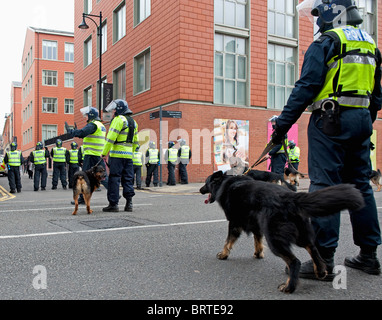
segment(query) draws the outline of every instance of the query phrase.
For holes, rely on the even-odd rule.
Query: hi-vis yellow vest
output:
[[[10,151],[7,153],[8,157],[8,165],[11,166],[20,166],[21,164],[21,152],[17,150],[15,151]]]
[[[62,148],[54,147],[53,150],[53,162],[57,162],[62,163],[66,161],[66,148],[60,147]]]
[[[83,139],[83,143],[84,155],[89,155],[100,156],[102,153],[105,144],[106,130],[105,126],[100,122],[100,121],[96,120],[91,121],[97,126],[97,130],[92,134],[87,136]]]
[[[340,42],[340,53],[329,61],[327,65],[329,69],[327,73],[323,88],[314,101],[308,110],[314,110],[318,109],[323,101],[329,99],[337,101],[342,106],[360,108],[368,108],[370,101],[370,96],[373,91],[375,82],[374,78],[376,66],[376,58],[375,54],[376,46],[374,41],[368,33],[358,28],[351,26],[336,28],[325,32],[333,32],[338,35]]]

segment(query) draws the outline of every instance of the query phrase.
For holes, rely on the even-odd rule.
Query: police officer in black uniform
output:
[[[317,23],[322,36],[312,43],[305,54],[300,78],[297,82],[281,114],[276,120],[276,127],[271,139],[277,143],[297,120],[307,106],[311,106],[312,113],[308,128],[308,137],[309,149],[308,153],[309,175],[311,182],[309,190],[314,191],[332,185],[343,183],[353,183],[362,193],[366,204],[364,208],[355,212],[350,212],[354,243],[361,248],[358,256],[345,258],[345,266],[358,269],[370,274],[379,275],[381,270],[377,254],[377,246],[381,244],[381,234],[374,194],[369,182],[369,176],[371,171],[370,158],[370,138],[373,129],[372,124],[376,119],[377,111],[381,109],[382,100],[381,79],[381,54],[370,35],[356,27],[363,22],[353,0],[329,0],[315,1],[313,7],[306,8],[308,1],[306,0],[297,7],[302,10],[307,8],[313,16],[318,16]],[[333,280],[334,255],[338,244],[340,221],[340,213],[324,218],[311,218],[316,235],[316,244],[320,253],[326,264],[329,275],[324,279]],[[300,276],[315,279],[312,260],[301,265]]]

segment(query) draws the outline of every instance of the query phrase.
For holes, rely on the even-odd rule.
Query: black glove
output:
[[[277,131],[277,129],[275,129],[272,134],[271,137],[271,141],[276,145],[282,144],[282,142],[284,138],[285,134],[282,134]]]

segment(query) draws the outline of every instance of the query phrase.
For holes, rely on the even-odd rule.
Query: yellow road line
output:
[[[14,198],[17,197],[11,194],[5,189],[1,186],[0,187],[0,193],[1,197],[0,198],[0,202],[3,201],[9,200]]]

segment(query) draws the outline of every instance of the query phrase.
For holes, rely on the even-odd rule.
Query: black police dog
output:
[[[293,191],[297,191],[297,190],[296,186],[289,183],[285,180],[283,174],[280,174],[272,172],[257,170],[251,169],[253,170],[248,171],[246,175],[256,180],[264,181],[273,183],[285,186],[289,189]]]
[[[289,270],[289,279],[278,287],[281,292],[292,293],[296,288],[301,263],[291,251],[292,244],[305,248],[311,256],[314,263],[317,278],[324,278],[327,274],[325,265],[314,244],[314,234],[309,218],[315,216],[319,217],[330,215],[345,209],[357,210],[364,206],[364,200],[359,190],[348,184],[343,184],[329,187],[311,193],[293,192],[277,184],[254,180],[246,176],[229,176],[217,171],[207,178],[204,186],[200,188],[200,194],[208,194],[208,198],[204,203],[212,203],[216,200],[225,212],[226,217],[229,222],[227,238],[223,250],[217,254],[217,258],[222,260],[227,259],[234,244],[244,230],[247,234],[253,233],[255,246],[254,256],[259,259],[264,257],[262,240],[264,236],[271,251],[285,261]]]
[[[78,210],[78,198],[81,193],[83,196],[88,214],[92,214],[92,210],[90,208],[90,200],[93,193],[96,189],[100,187],[100,182],[106,178],[106,171],[104,167],[99,165],[96,165],[86,171],[78,171],[74,174],[73,179],[73,199],[75,203],[75,207],[72,215],[76,215]]]

